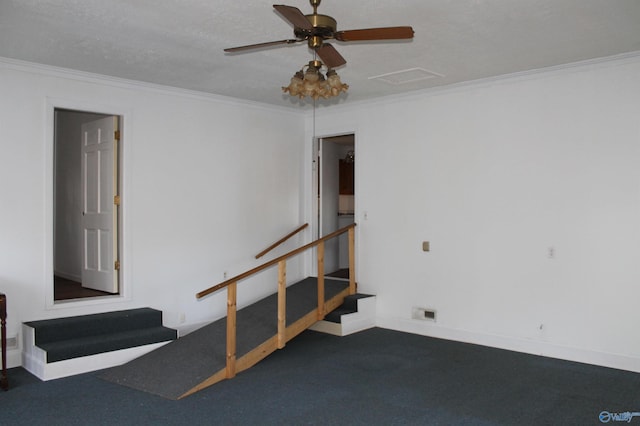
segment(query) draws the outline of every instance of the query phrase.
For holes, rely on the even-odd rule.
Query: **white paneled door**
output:
[[[117,230],[119,197],[117,197],[117,161],[118,117],[112,116],[82,124],[82,195],[83,199],[82,240],[82,286],[110,293],[118,293],[118,257]]]

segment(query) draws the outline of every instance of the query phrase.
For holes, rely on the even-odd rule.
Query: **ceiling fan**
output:
[[[330,16],[318,14],[317,9],[322,0],[309,0],[313,10],[313,14],[305,15],[296,7],[281,5],[273,5],[274,9],[287,21],[294,26],[294,34],[296,38],[254,44],[224,49],[225,52],[231,53],[280,45],[297,43],[307,41],[309,48],[314,50],[327,67],[334,68],[346,64],[346,60],[342,56],[331,44],[325,42],[332,39],[342,42],[363,41],[410,39],[413,38],[414,32],[411,26],[387,27],[337,31],[337,21]]]

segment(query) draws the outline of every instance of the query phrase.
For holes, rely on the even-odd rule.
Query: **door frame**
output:
[[[322,182],[320,182],[320,170],[322,166],[321,149],[322,140],[353,135],[353,150],[357,152],[357,133],[354,129],[341,132],[338,132],[320,136],[313,136],[312,141],[312,153],[313,163],[311,169],[312,178],[311,179],[312,186],[311,207],[311,224],[312,240],[318,239],[321,227],[320,222],[322,216],[320,213],[321,204],[320,195],[321,197]],[[355,202],[354,221],[357,222],[358,214],[358,185],[359,187],[358,171],[359,167],[356,168],[354,179],[355,183],[354,198]],[[356,249],[356,277],[358,276],[357,272],[359,267],[358,256],[358,250],[359,230],[357,226],[355,229]],[[309,266],[312,275],[317,276],[318,271],[317,262],[312,261]],[[313,259],[317,258],[316,248],[313,251]]]
[[[130,141],[132,140],[130,133],[132,112],[130,108],[59,98],[48,97],[45,102],[44,161],[45,174],[44,178],[45,186],[45,222],[44,226],[45,242],[45,260],[43,281],[45,286],[45,309],[58,309],[88,305],[105,304],[131,300],[132,296],[131,279],[131,242],[128,229],[130,210],[129,205],[130,201],[131,151]],[[118,237],[120,256],[120,283],[119,294],[95,298],[88,298],[54,301],[54,270],[54,172],[55,112],[58,109],[70,110],[116,116],[119,116],[120,132],[120,165],[119,172],[121,205],[119,209],[119,222]]]

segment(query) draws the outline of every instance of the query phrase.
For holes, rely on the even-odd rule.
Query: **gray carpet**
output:
[[[101,375],[103,379],[161,396],[170,399],[176,399],[226,366],[226,318],[223,318],[128,363],[108,370]],[[236,357],[241,357],[277,334],[277,293],[268,297],[237,312],[237,338]],[[317,280],[312,277],[287,287],[287,326],[317,308]],[[325,279],[325,299],[330,299],[348,286],[348,282]]]
[[[640,374],[374,328],[342,338],[307,330],[257,365],[234,378],[217,384],[182,400],[171,400],[99,379],[100,371],[42,382],[21,368],[9,370],[9,391],[0,393],[0,423],[14,426],[157,425],[315,425],[322,426],[345,425],[493,425],[537,426],[542,425],[602,425],[598,418],[601,413],[640,412]],[[640,424],[640,418],[633,418],[629,423],[611,421],[607,424]]]

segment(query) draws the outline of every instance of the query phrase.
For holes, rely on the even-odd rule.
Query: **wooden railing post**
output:
[[[227,332],[226,339],[227,343],[226,368],[226,378],[234,378],[236,374],[236,329],[237,295],[237,282],[233,282],[228,286],[227,293]]]
[[[317,289],[318,297],[317,320],[323,320],[325,316],[325,296],[324,263],[325,247],[324,240],[318,244],[317,249]]]
[[[316,316],[319,321],[325,318],[327,306],[325,302],[325,242],[348,231],[349,259],[349,294],[356,294],[355,267],[355,235],[354,228],[357,224],[353,223],[314,241],[267,262],[261,265],[197,293],[195,297],[199,299],[227,287],[226,372],[226,378],[234,378],[237,372],[237,286],[238,282],[275,265],[279,265],[278,283],[277,346],[280,350],[286,345],[287,339],[286,308],[286,260],[316,246],[317,248],[318,288],[318,303]],[[245,362],[242,357],[240,366],[241,370]],[[313,320],[313,311],[309,315]],[[291,333],[298,333],[303,330],[298,330]]]
[[[282,349],[286,344],[286,260],[281,260],[278,264],[278,312],[277,316],[278,320],[278,349]]]
[[[348,231],[349,260],[349,293],[353,295],[357,291],[356,287],[355,272],[355,228],[351,227]]]

